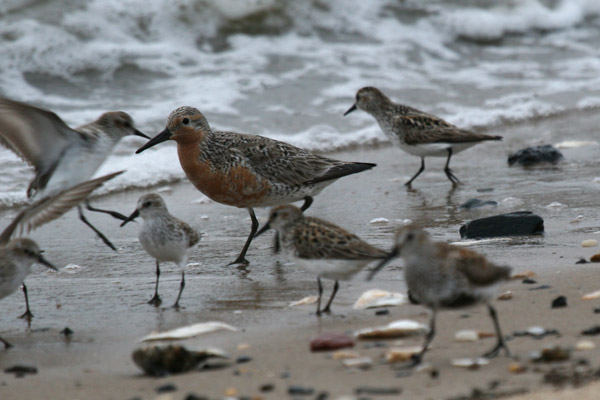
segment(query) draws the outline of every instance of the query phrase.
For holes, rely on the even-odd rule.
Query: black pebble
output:
[[[600,325],[597,325],[593,327],[585,330],[581,332],[583,336],[584,335],[599,335],[600,333]]]
[[[381,316],[390,314],[388,309],[380,309],[382,310],[377,310],[375,313],[375,315]]]
[[[329,397],[329,393],[325,391],[321,392],[320,392],[315,399],[316,400],[327,400]]]
[[[522,280],[522,283],[525,284],[534,284],[538,282],[534,280],[529,278],[526,278]]]
[[[168,393],[177,391],[177,387],[173,384],[170,383],[159,386],[154,390],[158,393]]]
[[[566,307],[567,305],[567,298],[564,296],[559,296],[552,301],[551,308],[557,308]]]
[[[597,314],[600,313],[600,308],[596,308],[592,311],[595,311],[593,312]]]
[[[467,210],[471,210],[476,208],[480,208],[486,206],[496,206],[499,204],[495,201],[491,200],[486,201],[479,199],[475,198],[467,201],[459,206],[459,208]]]
[[[37,374],[38,371],[36,367],[20,365],[15,365],[15,366],[7,368],[3,371],[6,373],[14,373],[15,377],[19,378],[23,377],[28,374]]]
[[[204,396],[200,396],[193,393],[189,393],[184,399],[185,400],[209,400],[209,398]]]
[[[358,395],[366,394],[369,395],[375,395],[379,396],[384,395],[397,395],[401,393],[401,389],[392,387],[378,387],[364,386],[360,386],[355,389],[355,394]]]
[[[508,161],[509,166],[516,163],[525,166],[530,166],[541,163],[550,163],[554,164],[565,158],[560,151],[551,145],[540,145],[542,146],[529,147],[521,150],[509,156]]]
[[[263,392],[269,392],[273,391],[275,387],[274,384],[270,383],[267,383],[260,386],[260,391]]]
[[[530,291],[538,290],[542,290],[551,288],[551,286],[547,285],[540,285],[540,286],[528,289]]]
[[[589,262],[584,259],[584,258],[580,258],[575,264],[585,264]]]
[[[293,395],[311,395],[314,393],[314,389],[310,387],[306,387],[294,385],[293,385],[288,388],[288,394]]]
[[[252,361],[252,358],[248,356],[239,356],[236,361],[238,364],[245,363]]]

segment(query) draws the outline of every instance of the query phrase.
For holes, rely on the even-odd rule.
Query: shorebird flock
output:
[[[509,278],[510,268],[493,264],[480,254],[444,243],[432,242],[425,231],[413,225],[399,229],[390,251],[377,248],[332,222],[304,215],[316,195],[338,179],[374,168],[376,164],[332,159],[282,142],[257,135],[213,130],[204,115],[194,107],[179,107],[169,115],[166,128],[152,139],[136,129],[130,116],[123,112],[107,112],[93,122],[75,129],[70,128],[53,112],[8,99],[0,99],[0,144],[11,150],[34,168],[35,176],[27,188],[29,202],[0,235],[0,300],[23,286],[27,309],[24,318],[32,319],[24,280],[35,262],[56,268],[43,258],[37,244],[27,238],[15,238],[61,216],[75,206],[80,217],[110,249],[116,250],[111,241],[85,218],[83,206],[89,211],[105,213],[121,221],[121,227],[138,217],[143,219],[138,235],[139,243],[156,261],[156,281],[154,295],[148,303],[157,307],[163,302],[158,293],[161,262],[174,262],[181,270],[181,284],[174,307],[178,308],[185,285],[185,267],[189,256],[199,244],[202,235],[184,221],[170,214],[164,201],[158,194],[150,193],[140,197],[132,214],[127,217],[117,212],[92,207],[88,199],[91,192],[123,171],[91,179],[118,141],[128,134],[151,139],[135,152],[139,153],[168,140],[175,140],[180,165],[192,184],[206,196],[218,203],[247,209],[251,219],[250,233],[238,256],[231,264],[249,265],[246,254],[253,239],[271,229],[275,230],[274,251],[284,250],[301,268],[316,276],[318,287],[317,316],[329,312],[341,280],[348,280],[370,263],[378,262],[369,279],[395,256],[405,260],[404,277],[411,299],[431,310],[430,327],[422,352],[414,356],[408,366],[418,365],[435,334],[435,321],[438,310],[483,304],[487,307],[495,327],[498,343],[486,356],[495,356],[502,350],[510,354],[502,335],[496,311],[490,301],[497,287]],[[501,136],[490,136],[461,129],[437,117],[411,107],[394,103],[377,88],[365,87],[356,92],[356,102],[344,115],[359,109],[373,115],[384,133],[404,151],[421,158],[421,168],[405,185],[409,188],[425,168],[425,157],[446,157],[445,174],[454,186],[460,182],[448,166],[453,155],[481,142],[502,140]],[[334,281],[333,291],[325,307],[321,308],[322,278]],[[268,220],[261,229],[254,211],[255,207],[272,207]],[[289,203],[304,201],[300,208]],[[5,339],[0,338],[7,349],[10,345]]]

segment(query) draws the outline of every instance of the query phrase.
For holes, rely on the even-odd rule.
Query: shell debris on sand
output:
[[[514,280],[521,279],[531,278],[535,276],[535,273],[532,271],[524,271],[526,272],[517,273],[511,276],[511,279],[516,279]]]
[[[460,330],[455,333],[455,341],[460,342],[474,342],[479,340],[479,334],[477,331],[473,330]]]
[[[584,240],[581,244],[582,247],[595,247],[598,245],[598,241],[594,239],[586,239],[588,240]]]
[[[293,307],[303,305],[314,304],[318,301],[318,296],[307,296],[297,301],[291,302],[288,307]]]
[[[485,358],[458,358],[451,361],[451,365],[457,367],[471,369],[477,369],[482,366],[489,365],[489,360]]]
[[[343,365],[349,368],[364,369],[368,369],[372,367],[373,365],[373,361],[371,357],[365,356],[363,357],[343,359],[342,362]]]
[[[144,371],[145,375],[156,376],[163,376],[167,374],[181,373],[190,371],[195,369],[203,362],[212,357],[224,358],[228,358],[227,354],[220,349],[214,348],[208,348],[197,350],[189,350],[184,347],[179,345],[157,346],[152,345],[136,349],[132,354],[132,358],[135,364]]]
[[[429,328],[425,325],[416,321],[403,319],[395,321],[383,326],[365,328],[354,332],[354,335],[358,338],[363,339],[386,338],[393,338],[420,335],[427,333]]]
[[[407,296],[402,293],[396,292],[390,292],[379,289],[372,289],[363,293],[355,303],[352,308],[358,310],[380,307],[403,305],[407,303]]]
[[[203,334],[220,330],[224,330],[237,331],[238,329],[222,322],[214,321],[209,322],[199,323],[174,329],[169,331],[152,333],[140,339],[140,342],[164,340],[178,340],[191,338]]]
[[[594,349],[596,346],[594,342],[589,340],[581,340],[577,342],[575,346],[575,350],[580,351],[585,351]]]
[[[391,348],[386,351],[385,356],[386,362],[391,363],[400,363],[408,361],[412,358],[413,355],[421,353],[423,348],[422,346],[412,346],[408,347],[395,347]]]
[[[497,300],[505,301],[507,300],[511,300],[513,297],[513,292],[511,291],[506,291],[502,293],[497,297]]]
[[[600,290],[594,292],[588,293],[582,296],[582,300],[592,300],[600,298]]]

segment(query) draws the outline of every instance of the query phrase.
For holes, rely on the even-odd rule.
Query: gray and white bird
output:
[[[158,289],[160,273],[160,262],[175,262],[181,270],[181,280],[179,293],[173,307],[178,308],[181,295],[185,286],[185,268],[189,256],[199,243],[201,235],[187,223],[170,214],[164,201],[158,194],[151,193],[139,197],[136,210],[120,225],[122,226],[140,216],[143,220],[138,233],[138,238],[142,246],[150,255],[156,259],[156,280],[154,296],[148,303],[158,307],[162,302],[158,293]]]
[[[418,365],[435,335],[435,322],[438,311],[442,309],[456,309],[483,304],[487,306],[490,316],[493,321],[498,343],[483,357],[495,357],[503,348],[507,356],[511,355],[501,332],[496,310],[490,302],[500,285],[510,279],[511,268],[506,266],[498,266],[489,261],[483,256],[473,251],[446,243],[431,241],[425,231],[415,226],[410,225],[397,230],[395,237],[395,244],[389,257],[381,262],[369,275],[368,281],[385,265],[395,257],[402,257],[404,261],[404,277],[412,301],[431,309],[430,326],[421,352],[414,356],[409,366]]]
[[[25,278],[31,271],[31,268],[34,263],[40,263],[54,270],[58,270],[53,265],[43,258],[42,253],[37,244],[29,238],[20,238],[18,239],[13,239],[4,246],[0,247],[0,299],[8,296],[13,293],[22,285]],[[4,344],[5,348],[11,347],[10,343],[0,337],[0,341]]]
[[[421,166],[418,171],[405,185],[410,187],[412,183],[425,169],[425,157],[429,156],[438,157],[447,157],[444,172],[453,185],[456,185],[459,181],[448,166],[452,155],[485,141],[495,141],[502,140],[502,136],[493,136],[473,132],[459,128],[438,117],[408,106],[394,103],[378,89],[373,87],[362,87],[356,94],[356,103],[343,114],[346,115],[358,109],[365,111],[375,118],[384,134],[395,144],[407,153],[421,157]]]

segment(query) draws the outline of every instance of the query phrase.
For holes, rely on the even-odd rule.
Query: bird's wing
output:
[[[53,196],[43,198],[27,207],[26,209],[20,212],[0,236],[0,245],[6,244],[11,238],[16,231],[23,232],[29,232],[36,228],[61,216],[85,199],[91,192],[100,186],[105,182],[124,172],[120,171],[81,183],[63,191]]]
[[[491,285],[500,281],[509,279],[511,268],[504,266],[498,266],[489,261],[482,255],[471,250],[443,243],[438,243],[438,251],[441,258],[446,260],[445,266],[448,268],[455,268],[462,273],[471,284],[475,286],[484,286]]]
[[[411,113],[413,114],[398,115],[393,118],[392,125],[395,132],[403,131],[404,141],[408,144],[453,143],[459,143],[478,142],[488,140],[501,140],[501,136],[493,136],[474,132],[458,128],[442,119],[426,113]]]
[[[312,259],[346,259],[350,260],[367,259],[380,259],[389,255],[384,251],[379,249],[363,241],[355,235],[337,226],[326,221],[311,217],[306,217],[303,226],[296,228],[295,237],[296,243],[296,255],[301,258]]]

